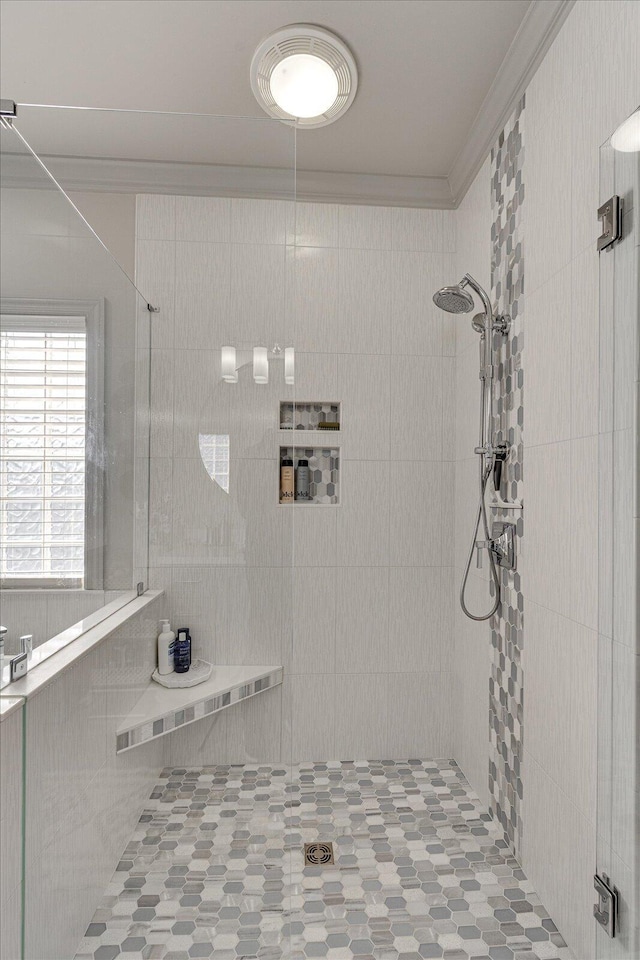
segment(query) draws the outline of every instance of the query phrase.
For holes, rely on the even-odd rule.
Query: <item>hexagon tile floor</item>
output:
[[[164,770],[78,951],[75,960],[161,960],[262,958],[266,960],[315,958],[395,960],[467,960],[569,960],[571,954],[519,866],[505,846],[500,829],[480,803],[454,761],[311,762],[293,767],[254,765]],[[317,839],[335,842],[335,866],[303,866],[303,844]]]

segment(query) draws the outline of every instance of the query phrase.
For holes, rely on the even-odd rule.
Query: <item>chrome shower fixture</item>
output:
[[[491,477],[497,494],[503,465],[508,456],[509,448],[505,443],[496,443],[492,429],[493,383],[495,374],[494,357],[494,333],[506,336],[510,328],[510,317],[506,315],[494,315],[488,295],[470,274],[466,274],[457,285],[443,287],[434,294],[433,300],[436,305],[447,312],[455,314],[472,312],[474,305],[474,299],[466,288],[473,290],[482,302],[483,311],[474,315],[472,321],[473,329],[480,334],[480,373],[481,391],[480,432],[479,445],[473,449],[479,457],[479,500],[473,539],[460,591],[460,605],[466,616],[475,621],[487,620],[498,611],[501,599],[496,557],[504,554],[500,538],[492,539],[487,518],[486,491]],[[473,553],[477,550],[477,566],[481,567],[484,548],[488,552],[490,572],[495,592],[495,599],[489,612],[483,615],[473,615],[466,606],[465,596]],[[479,534],[481,522],[484,539],[480,539]]]
[[[472,296],[463,289],[463,284],[452,286],[446,286],[437,291],[433,296],[433,300],[436,305],[447,312],[455,314],[470,312],[474,307],[474,301]]]

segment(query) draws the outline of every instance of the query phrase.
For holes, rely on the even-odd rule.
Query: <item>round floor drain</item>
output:
[[[304,851],[305,863],[309,865],[325,865],[334,863],[334,857],[333,844],[329,842],[312,842],[304,845]]]

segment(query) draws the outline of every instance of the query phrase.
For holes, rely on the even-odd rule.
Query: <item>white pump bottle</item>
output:
[[[171,629],[169,620],[161,620],[161,632],[158,637],[157,644],[158,673],[161,675],[166,675],[174,672],[174,656],[175,634]]]

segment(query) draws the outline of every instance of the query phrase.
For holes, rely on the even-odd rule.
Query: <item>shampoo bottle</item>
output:
[[[280,483],[280,503],[294,503],[294,471],[292,459],[285,457],[281,462]]]
[[[169,620],[163,620],[161,623],[161,632],[158,637],[157,646],[158,672],[161,675],[166,675],[174,672],[175,633],[171,629]]]
[[[299,459],[296,472],[295,500],[309,501],[309,484],[310,480],[308,460],[304,459]]]
[[[175,651],[175,673],[185,673],[189,671],[191,659],[191,641],[187,628],[181,628],[178,632]]]

